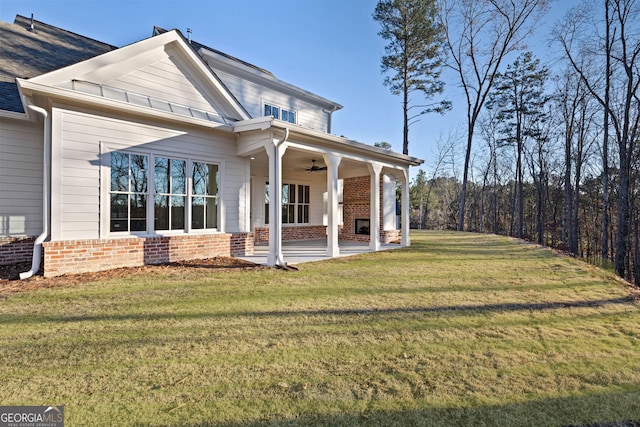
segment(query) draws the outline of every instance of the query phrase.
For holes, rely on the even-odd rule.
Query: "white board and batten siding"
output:
[[[296,112],[298,125],[308,128],[324,132],[328,132],[329,128],[329,113],[325,112],[322,107],[308,102],[292,95],[281,92],[220,70],[214,70],[229,90],[244,107],[253,118],[264,116],[264,104],[270,104]]]
[[[8,119],[0,119],[0,237],[13,237],[36,236],[42,232],[43,197],[42,193],[43,173],[43,123],[41,119],[36,122]]]
[[[54,108],[54,130],[57,123],[59,131],[54,133],[53,146],[60,163],[53,166],[53,184],[57,190],[52,193],[54,210],[52,217],[52,240],[95,239],[108,237],[109,152],[119,150],[218,164],[220,168],[220,200],[224,199],[225,231],[239,231],[239,205],[245,196],[241,193],[247,189],[246,161],[235,156],[235,138],[221,132],[205,131],[192,127],[181,128],[176,126],[137,122],[116,117],[108,117],[87,111],[76,111],[66,108]]]

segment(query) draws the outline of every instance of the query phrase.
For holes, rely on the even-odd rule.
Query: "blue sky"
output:
[[[379,63],[386,43],[377,35],[380,26],[370,17],[378,0],[88,0],[0,0],[0,20],[11,23],[17,14],[29,17],[33,12],[35,19],[117,46],[123,46],[150,36],[154,25],[168,29],[179,28],[185,35],[190,27],[194,40],[269,70],[280,79],[342,104],[345,108],[333,114],[333,133],[370,144],[380,141],[390,142],[396,152],[402,151],[402,115],[400,97],[391,95],[384,85]],[[464,129],[465,112],[459,86],[451,78],[445,89],[445,96],[454,102],[454,109],[443,116],[427,115],[410,130],[409,154],[426,160],[425,169],[435,155],[437,138],[449,135],[457,128]],[[544,40],[544,32],[578,0],[557,0],[540,28],[536,40]],[[533,42],[531,48],[543,61],[548,49],[545,42]]]

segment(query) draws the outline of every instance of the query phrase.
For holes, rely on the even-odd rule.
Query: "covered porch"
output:
[[[279,121],[269,116],[246,121],[234,127],[237,138],[237,154],[246,159],[249,166],[248,187],[239,230],[251,233],[254,238],[256,256],[266,257],[266,264],[272,266],[300,262],[296,260],[315,260],[386,249],[390,242],[397,243],[394,247],[409,246],[409,167],[421,164],[421,160],[325,133]]]

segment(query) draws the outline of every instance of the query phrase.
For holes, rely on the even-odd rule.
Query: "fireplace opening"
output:
[[[370,234],[370,220],[368,219],[355,219],[355,234],[368,235]]]

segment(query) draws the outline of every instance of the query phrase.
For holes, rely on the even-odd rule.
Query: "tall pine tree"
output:
[[[497,110],[497,119],[501,124],[498,129],[502,136],[498,142],[514,146],[516,154],[516,203],[517,231],[511,233],[520,238],[524,237],[524,230],[523,163],[523,156],[525,148],[525,143],[528,138],[535,139],[541,137],[537,133],[540,128],[537,123],[547,120],[544,105],[550,98],[544,95],[544,87],[548,74],[548,70],[540,65],[540,61],[533,58],[531,52],[526,52],[518,57],[513,64],[509,65],[504,73],[497,73],[494,89],[490,94],[486,107]]]
[[[381,70],[383,74],[388,74],[384,81],[394,95],[401,95],[404,115],[403,138],[403,153],[408,155],[409,135],[409,127],[423,115],[430,112],[438,112],[442,113],[451,107],[448,101],[428,102],[436,95],[442,93],[445,83],[440,80],[444,35],[443,28],[437,19],[437,8],[435,0],[379,0],[372,17],[381,25],[380,36],[389,42],[381,59]],[[421,94],[420,102],[411,98],[414,93]]]

